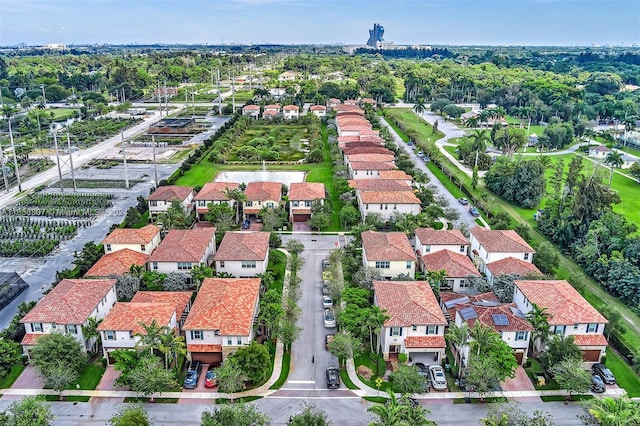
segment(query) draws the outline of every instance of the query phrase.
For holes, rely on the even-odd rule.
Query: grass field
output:
[[[443,133],[438,131],[435,135],[433,132],[433,127],[425,121],[417,117],[410,108],[393,108],[385,110],[385,114],[390,118],[403,122],[406,130],[406,132],[401,132],[399,133],[406,143],[409,139],[408,134],[414,133],[419,136],[419,140],[426,142],[434,142],[444,137]],[[388,120],[389,123],[395,128],[394,124]]]
[[[307,136],[306,127],[301,125],[286,125],[282,124],[272,125],[261,125],[255,124],[245,131],[242,136],[234,142],[234,152],[227,154],[228,161],[236,161],[240,160],[236,154],[239,148],[248,145],[251,140],[258,138],[272,139],[274,142],[274,146],[279,154],[279,161],[297,161],[305,158],[305,153],[300,150],[304,147],[302,140]]]
[[[94,390],[100,382],[101,378],[104,373],[106,369],[99,363],[92,363],[88,364],[81,370],[79,378],[77,384],[79,384],[79,389],[88,390]],[[76,389],[75,383],[68,389]]]
[[[631,368],[619,354],[614,350],[607,348],[606,357],[606,365],[612,372],[616,378],[618,385],[626,390],[629,397],[640,397],[640,377],[637,376]]]
[[[17,364],[12,366],[10,371],[4,378],[0,379],[0,389],[5,389],[10,388],[24,370],[26,366],[22,364]]]
[[[54,121],[61,121],[74,116],[78,110],[79,109],[69,108],[53,108],[46,110],[49,115],[52,111],[54,115],[53,118]]]
[[[288,352],[284,352],[282,360],[282,369],[280,375],[278,379],[269,389],[279,389],[283,386],[287,379],[290,369],[290,362],[291,354]]]

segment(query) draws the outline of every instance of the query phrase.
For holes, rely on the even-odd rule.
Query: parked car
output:
[[[188,366],[183,385],[187,389],[195,389],[197,386],[198,379],[201,372],[202,367],[200,361],[191,361]]]
[[[335,334],[326,334],[325,337],[325,349],[328,350],[329,348],[329,344],[334,340],[335,336]]]
[[[459,197],[458,202],[463,205],[468,205],[468,203],[469,203],[467,199],[463,197],[464,198],[460,198]]]
[[[336,319],[335,314],[332,309],[325,309],[324,314],[324,326],[327,328],[332,328],[336,327]]]
[[[447,383],[445,375],[443,368],[439,365],[431,365],[429,368],[430,376],[432,385],[435,390],[447,390]]]
[[[480,212],[479,211],[476,207],[472,206],[470,206],[469,209],[469,213],[474,217],[478,217],[480,216]]]
[[[415,154],[419,157],[421,157],[424,153],[421,151],[419,151]]]
[[[604,382],[601,377],[597,374],[593,373],[591,377],[591,390],[596,393],[602,393],[606,391],[606,387]]]
[[[322,297],[322,302],[324,309],[333,307],[333,301],[331,297],[326,295]]]
[[[323,271],[324,271],[328,269],[330,265],[330,263],[329,259],[326,258],[322,260],[322,267]]]
[[[326,271],[326,270],[322,272],[322,275],[323,281],[329,281],[332,277],[330,271]]]
[[[340,387],[340,380],[339,369],[336,367],[329,367],[326,369],[327,387],[327,388],[332,389],[336,389]]]
[[[212,388],[216,386],[217,384],[217,376],[216,372],[217,364],[210,364],[206,372],[205,377],[204,386],[207,388]]]
[[[417,363],[413,364],[419,369],[419,374],[423,376],[428,376],[429,374],[429,370],[426,365],[425,365],[422,363]]]
[[[323,283],[322,290],[322,294],[325,295],[329,294],[329,286],[327,281],[324,281]]]
[[[426,155],[422,155],[420,158],[426,163],[430,162],[430,158]]]
[[[615,384],[616,382],[615,376],[613,374],[605,365],[600,363],[592,364],[592,372],[600,376],[605,384]]]

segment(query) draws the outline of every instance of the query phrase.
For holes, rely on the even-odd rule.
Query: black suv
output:
[[[605,365],[600,363],[597,363],[592,365],[592,372],[600,376],[606,384],[615,384],[616,382],[615,376],[613,374]]]
[[[187,369],[183,385],[187,389],[195,389],[197,386],[198,379],[201,372],[202,364],[198,361],[191,361]]]
[[[338,389],[340,386],[340,380],[339,369],[336,367],[329,367],[326,369],[327,387],[327,388],[332,389]]]

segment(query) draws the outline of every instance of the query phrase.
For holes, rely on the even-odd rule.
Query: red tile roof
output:
[[[385,233],[373,231],[366,231],[361,234],[363,247],[366,257],[368,261],[415,261],[416,257],[411,246],[407,235],[401,232],[391,232]]]
[[[325,106],[319,105],[314,105],[310,107],[311,112],[312,111],[326,111],[327,108]]]
[[[161,186],[156,189],[146,200],[153,201],[167,201],[178,200],[183,201],[187,199],[189,195],[193,192],[193,187],[187,186],[179,186],[174,185],[170,186]]]
[[[169,303],[151,303],[129,302],[117,302],[98,327],[97,330],[102,331],[131,331],[135,334],[145,334],[145,329],[140,323],[144,324],[148,326],[155,320],[159,326],[169,325],[173,316],[176,315],[175,304]]]
[[[325,199],[325,187],[323,183],[307,182],[301,182],[299,183],[292,183],[290,184],[288,196],[290,201],[312,201],[318,199]]]
[[[278,104],[269,104],[264,106],[264,110],[278,110],[278,112],[281,108],[282,107]]]
[[[41,333],[43,334],[36,334],[26,333],[22,340],[20,344],[23,346],[31,346],[35,345],[38,339],[47,334]]]
[[[341,104],[341,100],[336,98],[329,98],[328,101],[330,103],[337,104]]]
[[[466,237],[458,230],[437,230],[430,228],[415,228],[415,234],[423,245],[468,245],[470,244]]]
[[[262,115],[264,116],[262,117],[272,116],[276,116],[280,113],[277,111],[272,109],[270,110],[265,110]]]
[[[194,198],[194,201],[226,201],[230,199],[225,194],[226,189],[227,190],[239,189],[239,183],[233,182],[210,182],[205,184],[202,188]]]
[[[605,318],[565,280],[515,280],[515,285],[524,295],[528,299],[530,303],[534,303],[542,308],[546,307],[551,316],[548,321],[550,325],[563,325],[581,323],[609,323]]]
[[[400,170],[381,170],[380,172],[379,170],[379,175],[380,179],[406,180],[413,181],[413,177]]]
[[[609,346],[605,336],[599,333],[593,333],[595,334],[577,335],[572,335],[576,344],[581,347],[588,346]]]
[[[116,279],[63,279],[26,315],[22,318],[21,323],[32,322],[66,324],[80,324],[84,323],[96,307],[107,295],[115,285]]]
[[[85,273],[84,277],[107,277],[115,275],[123,275],[128,274],[132,265],[145,266],[150,256],[148,254],[142,253],[129,249],[124,249],[111,253],[105,254]]]
[[[138,291],[131,300],[131,302],[142,303],[161,303],[159,304],[167,303],[174,304],[177,317],[178,320],[187,307],[191,299],[193,292],[189,291]]]
[[[191,230],[170,230],[160,244],[149,258],[149,262],[188,262],[195,263],[200,262],[208,246],[215,237],[215,227],[201,228]]]
[[[477,226],[470,229],[470,233],[475,237],[487,252],[512,253],[535,253],[535,251],[515,230],[491,230]]]
[[[373,143],[370,145],[362,146],[358,143],[353,143],[345,146],[343,150],[343,153],[348,156],[352,155],[367,154],[380,154],[393,155],[391,151],[384,147],[380,145]],[[354,146],[353,144],[358,144]]]
[[[404,343],[406,348],[445,348],[446,344],[444,336],[409,336],[404,339]]]
[[[348,181],[350,186],[355,189],[362,191],[411,191],[412,189],[411,185],[405,181],[401,180],[381,179],[354,179]]]
[[[395,156],[392,154],[384,154],[368,153],[363,154],[353,154],[347,155],[347,160],[350,162],[390,162],[394,161]]]
[[[466,320],[469,327],[473,328],[477,320],[483,324],[492,328],[497,332],[502,332],[533,331],[533,327],[523,318],[516,316],[510,308],[517,308],[514,303],[506,304],[499,304],[495,306],[482,306],[483,302],[475,303],[470,303],[456,304],[453,309],[459,311],[465,308],[473,308],[478,318],[474,318]],[[494,319],[494,315],[506,315],[508,325],[497,325]]]
[[[283,110],[288,111],[299,111],[299,106],[295,105],[287,105],[283,107]]]
[[[187,351],[191,353],[196,352],[222,352],[222,345],[218,344],[188,344],[187,347]]]
[[[244,193],[248,200],[253,201],[265,201],[270,200],[277,201],[281,200],[282,184],[278,182],[249,182],[246,186]]]
[[[492,292],[481,293],[477,294],[462,293],[448,292],[440,292],[440,299],[443,304],[447,302],[452,301],[459,299],[463,297],[467,297],[471,302],[494,302],[499,303],[497,296]]]
[[[350,162],[349,167],[353,170],[376,170],[380,171],[387,170],[392,170],[396,168],[396,165],[392,162]]]
[[[364,103],[372,104],[376,104],[376,101],[374,99],[368,98],[363,98],[362,101]]]
[[[258,105],[247,105],[243,107],[243,111],[258,111],[260,110],[260,106]]]
[[[516,274],[522,277],[533,275],[543,275],[537,267],[533,264],[523,260],[510,257],[508,257],[500,260],[488,263],[485,266],[491,273],[494,276],[506,274]]]
[[[356,135],[351,135],[347,136],[338,136],[337,140],[338,140],[339,143],[348,143],[348,144],[352,143],[356,143],[360,141],[360,136]]]
[[[377,305],[383,310],[385,310],[389,318],[384,325],[387,327],[399,327],[413,325],[446,325],[447,322],[441,310],[430,286],[427,281],[374,281],[373,283]]]
[[[410,190],[411,191],[359,191],[360,195],[360,198],[364,204],[375,204],[379,203],[392,204],[416,204],[420,206],[421,202],[417,197],[414,192]],[[370,179],[373,181],[378,181],[378,179]]]
[[[465,255],[445,249],[446,250],[441,250],[422,256],[422,261],[428,271],[434,271],[445,270],[447,278],[463,278],[469,275],[480,276],[480,274],[469,257]]]
[[[116,228],[101,242],[104,244],[148,244],[160,233],[160,229],[157,225],[149,224],[139,229],[129,228]]]
[[[220,330],[220,334],[226,336],[249,336],[253,324],[253,316],[259,298],[260,278],[247,278],[243,279],[229,278],[205,278],[203,282],[190,312],[183,326],[183,330]]]
[[[269,248],[269,242],[270,232],[226,232],[214,257],[214,261],[231,261],[254,260],[258,261],[266,258]]]
[[[354,105],[344,105],[340,104],[342,105],[334,105],[333,109],[340,112],[345,112],[358,111],[362,113],[364,116],[364,111],[361,110],[358,106]]]

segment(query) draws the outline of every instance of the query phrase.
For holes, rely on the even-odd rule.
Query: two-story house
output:
[[[411,278],[415,277],[415,271],[416,257],[406,234],[402,232],[378,232],[369,230],[361,234],[363,249],[363,265],[366,267],[377,268],[385,279],[391,279],[400,275],[406,275]]]
[[[309,220],[311,216],[311,207],[314,202],[318,202],[324,205],[325,193],[325,187],[323,183],[307,182],[300,182],[298,183],[291,183],[288,194],[289,198],[290,216],[291,222],[305,222]]]
[[[565,336],[573,336],[577,345],[582,349],[584,362],[600,362],[601,358],[605,353],[608,344],[604,334],[605,327],[608,323],[607,319],[603,316],[565,280],[546,280],[542,281],[516,280],[513,301],[525,315],[533,310],[534,304],[541,308],[546,308],[550,316],[548,320],[550,337],[554,335]]]
[[[510,230],[490,230],[486,228],[477,226],[470,229],[470,251],[469,255],[477,266],[480,272],[484,273],[486,264],[509,257],[520,259],[527,262],[532,263],[535,251],[516,231]]]
[[[242,346],[250,343],[254,337],[253,325],[258,315],[259,307],[260,278],[206,278],[202,284],[183,328],[185,332],[188,359],[208,364],[224,361],[228,355],[232,353]]]
[[[321,105],[314,105],[309,108],[309,109],[312,114],[319,118],[326,116],[327,109],[325,106]]]
[[[382,171],[397,169],[395,163],[391,162],[353,162],[348,165],[351,179],[379,179],[380,177],[379,173]]]
[[[387,180],[389,179],[398,181],[402,181],[408,184],[408,185],[412,185],[413,181],[413,177],[401,170],[379,170],[378,173],[378,178],[383,180]]]
[[[394,214],[402,214],[407,213],[416,215],[420,213],[421,209],[421,201],[412,190],[402,191],[384,191],[378,190],[370,191],[356,190],[356,197],[363,222],[368,214],[379,214],[383,220],[390,220]]]
[[[100,320],[106,316],[116,302],[116,279],[101,279],[97,280],[85,279],[63,279],[46,295],[42,298],[30,312],[19,321],[24,324],[26,333],[21,342],[24,353],[29,357],[31,351],[40,336],[57,332],[69,334],[76,338],[82,345],[83,351],[94,351],[98,340],[94,338],[87,338],[83,335],[82,326],[88,325],[89,318]]]
[[[329,98],[327,101],[327,107],[330,109],[334,109],[334,108],[342,103],[340,99],[334,98]]]
[[[170,230],[149,259],[148,268],[151,271],[156,271],[163,273],[180,272],[186,274],[187,280],[191,279],[190,272],[196,266],[202,264],[209,267],[212,263],[216,248],[215,245],[215,227],[207,227],[190,230]]]
[[[243,215],[246,220],[255,219],[264,207],[272,209],[279,207],[282,195],[282,184],[278,182],[249,182],[246,186],[244,193],[246,199],[243,203]]]
[[[131,300],[131,302],[148,303],[169,303],[175,305],[176,317],[179,330],[182,330],[182,327],[191,308],[191,298],[194,292],[188,291],[138,291]]]
[[[588,153],[589,157],[590,157],[603,160],[606,159],[607,155],[612,152],[614,151],[614,150],[603,145],[597,145],[589,148],[589,152]]]
[[[436,230],[432,228],[415,228],[415,239],[414,248],[418,256],[434,253],[441,250],[448,250],[452,252],[467,255],[469,250],[470,243],[459,230]]]
[[[407,355],[410,362],[421,362],[427,365],[434,364],[439,364],[444,357],[446,344],[444,334],[447,323],[430,286],[427,281],[374,281],[374,303],[389,316],[380,330],[378,340],[385,360],[395,360],[400,352]]]
[[[209,182],[204,185],[194,198],[194,202],[198,221],[206,221],[206,216],[209,211],[208,208],[209,204],[217,205],[222,204],[226,204],[230,207],[235,210],[235,201],[228,196],[229,191],[237,190],[239,187],[239,183],[233,182]]]
[[[263,109],[264,112],[272,112],[278,115],[282,112],[281,111],[282,107],[278,104],[268,104],[270,105],[265,105]]]
[[[186,215],[190,215],[193,209],[192,203],[194,196],[194,188],[189,186],[180,186],[173,185],[169,186],[159,186],[147,199],[149,207],[149,215],[152,220],[157,218],[159,214],[167,211],[171,206],[173,201],[178,201],[182,207],[183,211]]]
[[[161,230],[157,225],[149,224],[139,229],[129,228],[115,228],[102,242],[104,248],[105,254],[113,253],[122,250],[127,249],[150,255],[160,243],[161,237]]]
[[[243,116],[246,116],[254,119],[258,119],[260,114],[260,106],[258,105],[245,105],[242,110]]]
[[[485,274],[487,279],[490,284],[493,282],[494,277],[501,275],[507,275],[514,274],[524,278],[543,275],[539,269],[532,263],[512,257],[508,257],[485,264]]]
[[[216,271],[228,273],[236,277],[252,277],[265,272],[268,264],[270,232],[226,232],[222,240],[214,257]]]
[[[430,272],[445,271],[445,281],[441,284],[441,288],[446,289],[451,289],[456,292],[464,290],[468,288],[468,283],[467,278],[469,275],[481,277],[475,266],[468,256],[445,249],[426,254],[420,257],[420,264],[421,270],[425,273]]]
[[[295,105],[285,105],[283,108],[283,115],[284,119],[288,120],[297,119],[299,116],[299,106]]]
[[[120,276],[128,274],[131,270],[132,265],[145,269],[150,255],[128,249],[119,250],[115,252],[103,255],[85,274],[84,277],[101,278],[106,278],[114,276]]]

